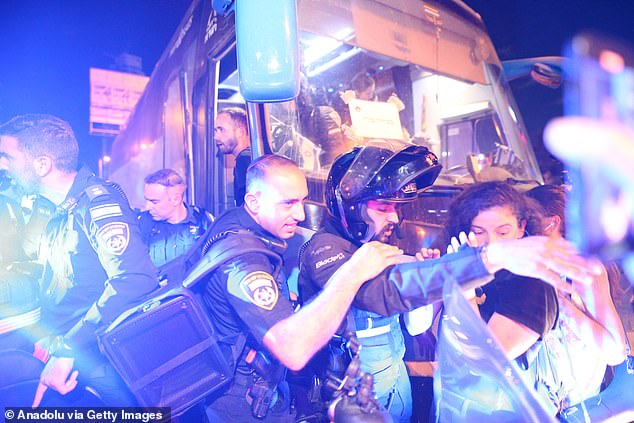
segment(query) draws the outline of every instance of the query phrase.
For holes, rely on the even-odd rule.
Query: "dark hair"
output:
[[[364,91],[371,87],[375,87],[376,83],[372,77],[365,73],[357,73],[351,81],[351,86],[354,91],[359,92]]]
[[[525,194],[529,197],[535,200],[542,207],[542,211],[545,217],[559,216],[561,220],[560,231],[561,235],[565,237],[565,199],[566,195],[563,187],[556,185],[541,185],[530,190]]]
[[[236,127],[242,127],[248,134],[248,124],[246,111],[244,109],[237,107],[229,107],[221,109],[217,114],[225,114],[229,115],[229,116]]]
[[[295,162],[283,156],[275,154],[267,154],[269,155],[264,155],[257,158],[251,162],[247,170],[246,177],[246,191],[249,192],[254,189],[254,185],[258,182],[265,181],[267,175],[270,169],[274,168],[277,169],[287,167],[298,168]]]
[[[467,188],[453,200],[449,207],[445,228],[447,239],[452,236],[456,236],[461,232],[468,233],[475,218],[482,212],[495,207],[510,206],[519,222],[526,221],[525,234],[538,235],[543,234],[542,225],[542,217],[539,206],[534,201],[518,191],[506,182],[493,181],[475,184]]]
[[[51,158],[55,167],[63,171],[72,172],[77,170],[78,156],[79,152],[78,144],[72,129],[68,123],[52,115],[36,114],[26,114],[17,116],[0,126],[0,136],[10,136],[15,138],[20,146],[27,155],[33,158],[41,156],[47,156]]]
[[[172,169],[166,168],[157,171],[149,175],[144,178],[144,184],[158,184],[166,187],[170,187],[180,185],[186,185],[184,180],[179,173]]]

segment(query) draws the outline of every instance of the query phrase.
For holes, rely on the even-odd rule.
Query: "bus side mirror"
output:
[[[245,101],[259,103],[289,101],[298,95],[300,86],[299,69],[299,54],[296,4],[296,0],[276,0],[272,1],[254,0],[235,0],[235,10],[238,68],[240,79],[240,91]]]

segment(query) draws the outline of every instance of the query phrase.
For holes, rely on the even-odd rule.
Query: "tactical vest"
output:
[[[196,285],[220,266],[239,256],[253,252],[264,254],[277,266],[281,267],[281,257],[271,249],[271,241],[257,236],[245,230],[223,232],[207,242],[205,255],[189,272],[183,281],[169,279],[141,304],[128,310],[116,319],[98,338],[101,350],[121,376],[142,406],[172,407],[172,416],[178,416],[199,401],[229,384],[233,378],[238,360],[245,343],[244,336],[238,335],[232,339],[221,339],[193,289]]]

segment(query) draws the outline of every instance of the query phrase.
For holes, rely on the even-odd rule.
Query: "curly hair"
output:
[[[456,236],[461,232],[469,233],[473,221],[480,213],[495,207],[502,207],[507,206],[511,208],[514,216],[518,218],[518,222],[526,221],[525,235],[543,235],[542,216],[540,208],[536,202],[514,188],[506,182],[494,181],[475,184],[467,188],[453,200],[449,207],[445,228],[445,235],[447,240],[452,236]]]

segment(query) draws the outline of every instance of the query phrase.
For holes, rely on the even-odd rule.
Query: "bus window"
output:
[[[163,168],[166,163],[170,163],[172,168],[185,177],[187,168],[185,159],[186,155],[185,124],[185,119],[183,107],[183,101],[181,95],[180,81],[178,77],[173,77],[168,85],[167,94],[164,104],[163,113],[164,135],[164,155]]]
[[[444,168],[434,187],[436,194],[407,208],[407,219],[439,225],[443,223],[446,207],[456,189],[473,182],[480,173],[520,180],[540,180],[540,174],[518,117],[506,82],[502,78],[497,57],[482,27],[449,24],[449,13],[445,14],[445,25],[436,37],[429,37],[437,27],[422,15],[389,8],[388,15],[382,16],[383,4],[361,0],[362,4],[375,5],[365,10],[354,5],[360,2],[341,3],[341,10],[309,1],[311,12],[300,19],[300,44],[302,51],[300,94],[295,100],[268,105],[271,151],[293,159],[306,174],[309,184],[309,202],[324,203],[323,189],[328,170],[337,156],[374,138],[398,139],[413,144],[426,146],[438,156]],[[404,37],[389,43],[369,36],[368,19],[402,32]],[[400,21],[403,28],[393,26]]]

